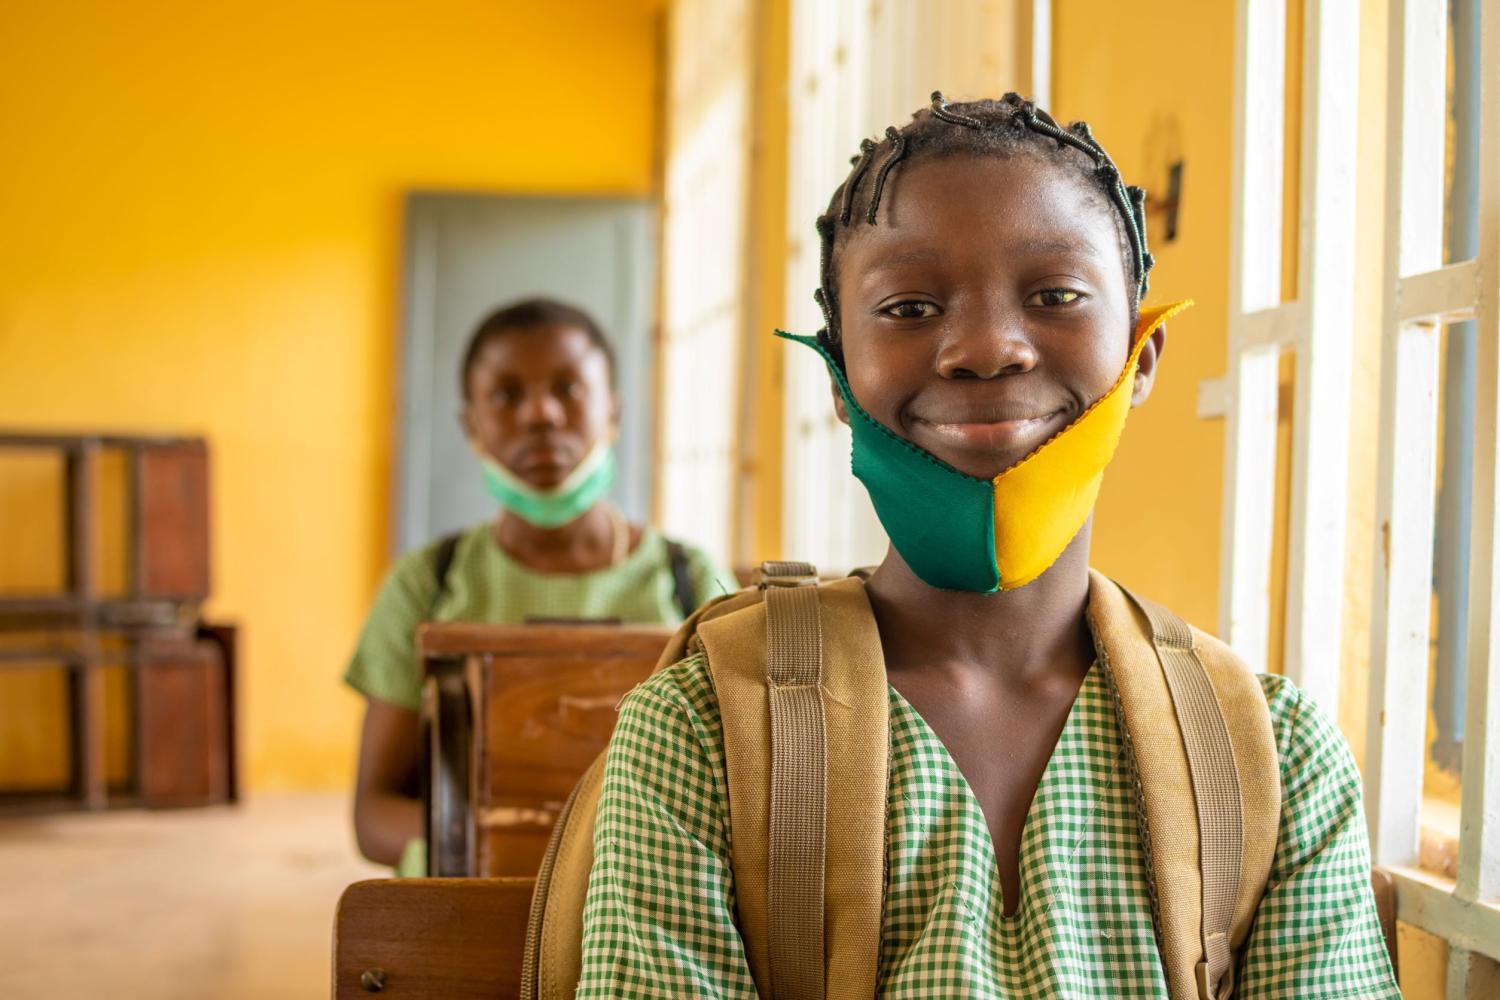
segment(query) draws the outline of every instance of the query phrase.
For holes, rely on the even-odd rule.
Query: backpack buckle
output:
[[[787,561],[767,561],[760,564],[752,573],[751,586],[763,590],[773,587],[796,587],[816,585],[818,581],[817,570],[810,564],[805,562]]]

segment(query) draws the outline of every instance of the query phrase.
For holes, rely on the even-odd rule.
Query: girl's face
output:
[[[1132,335],[1125,267],[1117,224],[1105,196],[1045,157],[1020,153],[1008,158],[961,156],[904,165],[887,189],[878,226],[857,226],[840,249],[838,293],[844,357],[852,394],[877,421],[966,474],[990,480],[1062,430],[1112,386],[1126,364]],[[1157,333],[1142,352],[1133,393],[1133,406],[1148,395],[1165,334]],[[846,423],[847,415],[835,389],[835,404]]]
[[[614,435],[618,405],[610,381],[607,358],[585,331],[569,326],[547,326],[492,336],[481,349],[467,375],[467,400],[461,417],[466,433],[489,455],[536,489],[557,487],[600,441]]]

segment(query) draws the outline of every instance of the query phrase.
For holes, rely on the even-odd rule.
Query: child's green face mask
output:
[[[541,528],[555,528],[577,519],[602,499],[614,481],[615,467],[612,441],[602,440],[557,487],[544,490],[532,486],[475,446],[480,461],[486,490],[503,507],[529,523]]]
[[[852,470],[869,492],[878,517],[901,557],[925,583],[940,589],[987,593],[1018,588],[1036,579],[1052,565],[1083,526],[1094,506],[1105,467],[1113,456],[1130,409],[1134,375],[1143,346],[1165,321],[1192,304],[1186,301],[1142,312],[1127,364],[1111,388],[1068,427],[990,481],[967,475],[880,424],[855,400],[844,371],[816,338],[796,336],[778,331],[777,335],[811,347],[824,358],[846,407],[852,432]]]

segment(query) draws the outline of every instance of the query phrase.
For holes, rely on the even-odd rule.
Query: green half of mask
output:
[[[577,519],[603,498],[614,481],[615,463],[612,442],[605,441],[599,443],[557,487],[545,491],[535,488],[476,447],[487,492],[506,509],[536,527],[555,528]]]
[[[908,566],[926,583],[940,589],[989,592],[1000,588],[995,556],[993,502],[994,488],[989,481],[969,476],[899,436],[869,415],[855,400],[843,370],[819,339],[777,331],[777,336],[810,347],[823,358],[845,404],[853,437],[851,464],[854,475],[865,485],[884,529]]]

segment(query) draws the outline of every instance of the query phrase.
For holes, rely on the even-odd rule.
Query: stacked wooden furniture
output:
[[[35,669],[40,665],[66,670],[69,680],[70,780],[67,787],[39,793],[0,789],[0,811],[111,807],[120,805],[185,806],[229,801],[236,797],[234,716],[234,628],[201,623],[198,610],[209,593],[208,456],[202,439],[102,435],[48,435],[0,432],[0,452],[50,452],[60,457],[63,476],[65,585],[60,592],[37,594],[0,593],[0,668]],[[123,453],[126,482],[123,519],[126,573],[123,592],[106,592],[98,578],[101,457],[111,452]],[[129,778],[124,789],[111,790],[106,783],[104,669],[125,667],[133,713]],[[0,532],[35,530],[28,524],[5,524]]]
[[[537,872],[556,816],[578,778],[609,741],[621,697],[650,673],[672,633],[670,629],[588,624],[504,626],[446,623],[423,625],[417,638],[425,673],[423,720],[428,760],[425,772],[429,874],[436,876],[532,876]]]

